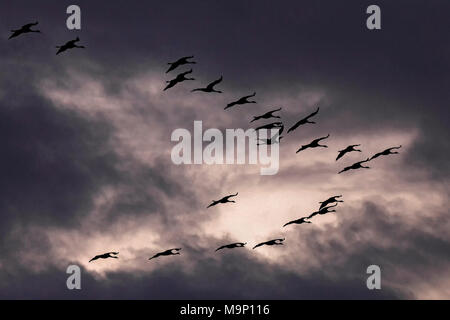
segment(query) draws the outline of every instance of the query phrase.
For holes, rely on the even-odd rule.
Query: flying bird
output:
[[[345,202],[337,199],[342,197],[342,195],[337,195],[339,196],[334,196],[329,198],[326,200],[322,202],[318,202],[321,204],[319,209],[321,209],[332,203],[341,202]]]
[[[306,145],[302,145],[301,148],[296,151],[296,153],[297,153],[306,149],[311,148],[321,147],[328,148],[328,146],[319,144],[320,141],[326,139],[331,135],[329,133],[327,136],[319,138],[314,140],[310,143]]]
[[[256,96],[256,92],[255,92],[251,95],[245,96],[235,101],[228,104],[227,105],[224,109],[225,110],[232,107],[236,105],[240,105],[252,103],[256,103],[256,101],[251,100],[247,100],[250,98]]]
[[[107,253],[103,253],[105,254],[98,255],[92,258],[89,262],[94,261],[98,259],[102,259],[113,258],[118,259],[117,254],[118,256],[119,252],[109,252]]]
[[[311,121],[309,119],[314,116],[318,113],[320,108],[318,106],[317,110],[306,117],[300,120],[291,127],[287,132],[288,133],[295,130],[296,129],[301,125],[308,124],[306,123],[314,124],[317,122]]]
[[[242,243],[238,242],[240,243],[234,243],[226,245],[224,245],[220,247],[215,250],[216,252],[218,251],[226,248],[229,249],[244,247],[247,243]]]
[[[363,168],[370,169],[370,167],[361,165],[366,162],[370,161],[370,159],[368,157],[366,160],[357,162],[353,164],[350,166],[346,167],[337,174],[339,174],[350,170],[354,170]]]
[[[223,76],[220,77],[220,78],[214,81],[207,85],[207,87],[203,88],[198,88],[191,90],[191,92],[202,91],[202,92],[213,93],[222,93],[222,91],[216,90],[214,89],[214,85],[215,86],[221,82],[222,82],[223,78]]]
[[[361,145],[359,144],[355,144],[357,145],[350,145],[345,148],[346,149],[340,150],[339,149],[339,153],[336,159],[336,161],[341,158],[347,153],[352,152],[362,152],[361,150],[354,148]]]
[[[194,58],[194,56],[186,56],[188,57],[183,57],[174,62],[170,62],[168,63],[170,66],[166,73],[168,73],[173,70],[182,65],[189,64],[196,64],[196,62],[192,61],[187,61],[190,59]]]
[[[282,226],[285,227],[288,225],[292,224],[296,224],[311,223],[311,222],[307,220],[309,218],[305,217],[302,217],[302,218],[295,220],[289,222]]]
[[[195,78],[187,78],[186,75],[192,73],[192,69],[189,69],[191,70],[179,74],[173,79],[165,82],[169,84],[162,90],[165,91],[168,89],[173,87],[177,84],[184,81],[189,80],[195,80]]]
[[[337,203],[333,206],[324,207],[314,212],[307,218],[309,219],[313,218],[316,215],[323,215],[327,213],[334,212],[336,212],[336,210],[330,210],[330,208],[336,207],[338,205]]]
[[[30,28],[39,24],[39,22],[33,22],[35,23],[30,23],[23,26],[19,29],[15,30],[11,30],[12,33],[8,40],[19,36],[19,35],[27,33],[41,33],[41,31],[37,30],[33,30]]]
[[[67,50],[75,48],[80,48],[84,49],[86,47],[84,46],[79,46],[75,44],[80,41],[79,37],[76,38],[76,39],[69,41],[63,45],[61,46],[57,46],[55,47],[59,49],[58,50],[56,54],[57,55]]]
[[[209,208],[218,204],[222,203],[222,204],[231,202],[234,203],[236,202],[234,200],[230,200],[231,197],[234,197],[238,195],[238,193],[235,194],[229,195],[224,197],[219,200],[212,200],[212,203],[206,208]]]
[[[258,120],[263,119],[276,118],[280,119],[282,117],[278,116],[272,114],[281,110],[282,110],[281,106],[280,108],[273,110],[270,111],[265,113],[265,114],[258,116],[253,116],[253,120],[250,121],[250,123],[251,123]]]
[[[156,254],[152,257],[151,257],[147,260],[153,260],[151,259],[157,258],[161,256],[179,255],[180,255],[180,252],[181,248],[174,248]]]
[[[385,155],[397,154],[400,152],[392,151],[393,150],[400,149],[402,147],[401,145],[397,147],[392,147],[385,150],[381,152],[377,153],[370,158],[370,160],[372,160],[380,156]]]
[[[283,240],[284,242],[285,238],[281,239],[276,239],[260,243],[254,246],[253,249],[260,247],[264,245],[272,246],[273,245],[283,245]]]

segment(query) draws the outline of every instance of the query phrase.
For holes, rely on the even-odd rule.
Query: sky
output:
[[[373,1],[188,1],[76,1],[81,8],[82,30],[68,30],[66,25],[68,1],[1,1],[0,5],[0,137],[1,141],[0,178],[0,299],[450,299],[449,176],[449,114],[450,46],[447,40],[449,1],[375,1],[381,9],[381,30],[366,29],[366,9]],[[281,106],[281,121],[288,127],[320,107],[315,123],[303,126],[283,137],[280,146],[280,169],[276,175],[262,176],[259,165],[175,165],[171,159],[171,133],[178,128],[193,130],[194,121],[202,121],[204,129],[251,128],[250,120],[257,115]],[[184,66],[166,75],[167,63],[189,55],[195,55],[192,75],[195,79],[163,92],[165,81],[190,68]],[[334,195],[344,195],[335,213],[314,217],[311,224],[281,227],[287,222],[310,214],[318,209],[318,203]],[[369,161],[370,168],[336,174],[343,168],[390,147],[402,145],[399,153]],[[368,290],[366,268],[373,264],[381,267],[381,290]],[[7,41],[11,30],[37,20],[42,34],[29,34]],[[67,266],[78,265],[81,269],[81,290],[67,290]],[[223,75],[222,94],[190,93],[192,89],[206,85]],[[86,49],[71,50],[57,56],[55,47],[79,36]],[[227,103],[254,92],[256,102],[223,111]],[[327,147],[295,152],[300,146],[328,134]],[[211,200],[239,192],[235,202],[206,209]],[[361,153],[354,152],[335,162],[338,151],[350,144],[361,144]],[[275,238],[286,238],[284,245],[251,249],[255,244]],[[156,252],[181,247],[181,254],[148,261]],[[88,261],[95,255],[111,251],[119,251],[119,259]],[[247,247],[215,252],[216,247],[233,242],[247,242]]]

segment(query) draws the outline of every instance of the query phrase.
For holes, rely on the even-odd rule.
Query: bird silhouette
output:
[[[258,120],[263,119],[276,118],[280,119],[282,117],[278,116],[272,114],[281,110],[282,110],[281,106],[280,108],[273,110],[267,112],[262,115],[258,116],[253,116],[253,120],[250,121],[250,123],[251,123]]]
[[[321,147],[328,148],[328,146],[319,144],[320,141],[326,139],[331,135],[329,133],[327,136],[316,139],[311,142],[310,143],[306,145],[302,145],[301,148],[296,151],[296,153],[300,152],[306,149],[311,148]]]
[[[359,144],[355,144],[357,145],[350,145],[345,148],[346,149],[340,150],[339,149],[339,153],[336,159],[336,161],[341,158],[347,153],[352,152],[362,152],[361,150],[357,149],[354,148],[361,145]]]
[[[19,35],[27,33],[41,33],[41,31],[37,30],[33,30],[30,28],[39,24],[39,22],[33,22],[35,23],[30,23],[23,26],[19,29],[15,30],[11,30],[12,33],[8,40],[19,36]]]
[[[194,56],[186,56],[188,57],[183,57],[174,62],[170,62],[168,63],[170,66],[166,73],[168,73],[173,70],[182,65],[189,64],[196,64],[196,62],[192,61],[187,61],[190,59],[194,58]]]
[[[296,129],[301,125],[307,124],[308,123],[313,124],[317,123],[313,121],[309,121],[310,118],[314,116],[318,113],[320,108],[318,106],[317,110],[306,117],[300,120],[291,127],[287,132],[288,133],[295,130]]]
[[[105,254],[98,255],[92,258],[89,262],[94,261],[98,259],[102,259],[113,258],[118,259],[117,254],[118,256],[119,252],[109,252],[107,253],[103,253]]]
[[[323,215],[327,213],[334,212],[336,212],[336,210],[331,210],[329,209],[337,206],[337,202],[334,206],[323,207],[317,211],[314,212],[308,216],[308,219],[310,219],[317,215]]]
[[[214,81],[207,85],[207,87],[203,88],[198,88],[191,90],[191,92],[202,91],[202,92],[213,93],[222,93],[222,91],[216,90],[214,88],[215,84],[216,85],[223,81],[223,76],[220,77],[220,78]]]
[[[307,220],[309,218],[307,217],[302,217],[302,218],[295,220],[289,222],[282,226],[285,227],[291,224],[296,224],[311,223],[311,222]]]
[[[78,37],[75,39],[67,42],[63,45],[61,46],[57,46],[55,47],[59,49],[58,50],[56,54],[57,55],[67,50],[75,48],[80,48],[84,49],[86,47],[84,46],[79,46],[75,44],[80,41],[79,37]]]
[[[235,101],[228,104],[227,105],[224,109],[225,110],[232,107],[236,105],[240,105],[252,103],[256,103],[256,101],[248,100],[250,98],[256,96],[256,92],[255,92],[251,95],[245,96]]]
[[[148,259],[149,260],[151,260],[157,258],[161,256],[179,255],[180,255],[180,252],[181,248],[174,248],[156,254]]]
[[[283,241],[285,241],[285,238],[281,239],[277,239],[271,240],[264,242],[258,244],[253,247],[253,249],[260,247],[264,245],[272,246],[273,245],[283,245]]]
[[[236,202],[232,200],[228,200],[232,197],[234,197],[238,195],[238,193],[230,195],[224,197],[219,200],[212,200],[212,203],[206,208],[209,208],[218,204],[223,203],[221,204],[232,202],[230,203],[234,203]]]
[[[378,157],[383,155],[385,156],[393,154],[397,154],[400,152],[392,151],[393,150],[400,149],[402,147],[401,145],[397,147],[392,147],[385,150],[381,152],[377,153],[370,158],[370,160],[372,160]]]
[[[318,209],[321,209],[329,204],[339,202],[345,202],[341,200],[339,200],[337,199],[342,197],[342,195],[337,195],[339,196],[334,196],[329,198],[326,200],[322,202],[318,202],[320,203],[320,208]]]
[[[224,245],[220,247],[215,250],[216,252],[218,251],[226,248],[229,249],[244,247],[247,243],[243,243],[239,242],[238,243],[234,243],[226,245]]]
[[[165,82],[169,84],[162,90],[165,91],[168,89],[173,87],[177,84],[184,81],[189,80],[195,80],[195,78],[187,78],[186,75],[192,73],[192,69],[189,69],[191,70],[179,74],[173,79]]]
[[[350,166],[346,167],[337,174],[339,174],[350,170],[354,170],[363,168],[370,169],[370,167],[366,166],[364,166],[361,164],[370,161],[370,160],[368,157],[366,160],[357,162],[353,164]]]

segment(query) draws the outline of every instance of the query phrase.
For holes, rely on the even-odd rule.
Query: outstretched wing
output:
[[[264,242],[260,243],[254,246],[253,249],[260,247],[266,244],[267,244],[267,242]]]
[[[318,107],[316,111],[312,113],[305,118],[303,119],[306,120],[316,115],[317,114],[318,114],[320,107]]]
[[[339,152],[339,153],[336,159],[336,161],[340,159],[342,157],[347,153],[347,150],[342,150],[340,151]]]
[[[90,260],[89,261],[89,262],[94,261],[100,258],[101,255],[97,255]]]
[[[223,76],[220,77],[220,78],[210,83],[207,87],[207,88],[212,89],[213,87],[221,82],[222,82],[223,78]]]

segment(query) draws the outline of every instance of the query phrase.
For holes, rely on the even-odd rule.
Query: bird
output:
[[[217,252],[218,251],[226,248],[229,249],[244,247],[247,243],[243,243],[239,242],[238,243],[234,243],[226,245],[221,246],[215,250]]]
[[[282,226],[285,227],[288,225],[292,224],[296,224],[311,223],[311,222],[307,220],[309,218],[307,217],[302,217],[302,218],[295,220],[289,222]]]
[[[370,160],[368,157],[366,160],[357,162],[353,164],[350,166],[346,167],[337,174],[339,174],[347,171],[352,170],[363,168],[370,169],[370,167],[366,166],[364,166],[361,164],[370,161]]]
[[[181,248],[174,248],[156,254],[148,259],[149,260],[153,260],[151,259],[157,258],[161,256],[179,255],[180,255],[180,252]]]
[[[203,88],[197,88],[190,91],[192,92],[201,91],[209,93],[222,93],[222,91],[216,90],[214,88],[215,84],[216,85],[223,81],[223,76],[220,77],[220,78],[214,81],[207,85],[207,87]]]
[[[256,92],[255,92],[251,95],[245,96],[235,101],[228,104],[227,105],[224,109],[225,110],[232,107],[236,105],[240,105],[252,103],[256,103],[256,101],[248,100],[250,98],[256,96]]]
[[[89,262],[94,261],[98,259],[102,259],[113,258],[118,259],[117,254],[118,256],[119,252],[107,252],[109,253],[100,254],[102,255],[97,255],[90,260],[89,261]]]
[[[41,33],[41,31],[39,30],[33,30],[30,28],[39,24],[39,22],[33,22],[35,23],[31,23],[24,25],[19,29],[15,30],[11,30],[12,33],[8,40],[19,36],[19,35],[27,33]]]
[[[355,144],[357,145],[350,145],[345,148],[346,149],[340,150],[339,149],[339,153],[336,159],[336,161],[342,157],[347,153],[352,152],[362,152],[362,150],[356,149],[354,148],[361,145],[359,144]]]
[[[296,129],[301,125],[307,124],[308,123],[313,124],[317,123],[313,121],[309,121],[310,118],[314,116],[318,113],[320,108],[318,106],[317,110],[306,117],[300,120],[291,127],[287,132],[288,133],[295,130]]]
[[[400,152],[392,151],[393,150],[400,149],[402,147],[401,145],[397,147],[392,147],[385,150],[381,152],[377,153],[370,158],[370,160],[372,160],[380,156],[385,155],[397,154]]]
[[[296,153],[297,153],[306,149],[311,148],[321,147],[328,148],[328,146],[319,144],[320,141],[326,139],[331,135],[329,133],[327,136],[316,139],[311,142],[310,143],[306,145],[302,145],[301,148],[296,151]]]
[[[314,212],[307,217],[307,219],[311,219],[312,218],[316,215],[323,215],[327,213],[334,212],[336,212],[336,210],[331,210],[329,209],[337,206],[337,203],[333,206],[324,207],[320,209],[319,210]]]
[[[228,200],[232,197],[234,197],[238,195],[238,193],[230,195],[224,197],[219,200],[212,200],[212,203],[206,208],[209,208],[218,204],[223,203],[221,204],[230,202],[235,203],[235,201],[233,200]]]
[[[285,238],[281,239],[277,239],[271,240],[264,242],[258,244],[253,247],[253,249],[254,249],[261,246],[266,245],[270,246],[275,245],[283,245],[283,240],[284,242]]]
[[[265,114],[258,116],[253,116],[253,120],[250,121],[250,123],[251,123],[260,119],[278,118],[279,119],[282,117],[278,116],[272,114],[276,112],[282,110],[281,106],[280,108],[266,112]]]
[[[174,62],[170,62],[168,63],[170,66],[166,73],[168,73],[173,70],[177,68],[179,66],[187,64],[196,64],[196,62],[192,61],[187,61],[190,59],[194,58],[194,56],[185,56],[187,57],[183,57]]]
[[[322,202],[319,202],[319,204],[321,204],[319,209],[321,209],[329,204],[339,202],[345,202],[341,200],[336,199],[342,197],[342,195],[339,195],[331,197],[326,200]]]
[[[79,42],[80,40],[78,36],[76,39],[69,41],[63,45],[61,46],[57,46],[55,47],[59,49],[58,50],[56,54],[57,55],[69,49],[77,48],[81,48],[83,49],[86,47],[84,46],[80,46],[76,45],[76,42]]]
[[[187,78],[186,75],[192,73],[192,69],[191,69],[187,71],[179,74],[173,79],[165,82],[169,84],[162,90],[165,91],[170,88],[181,82],[188,80],[195,80],[195,78]]]

